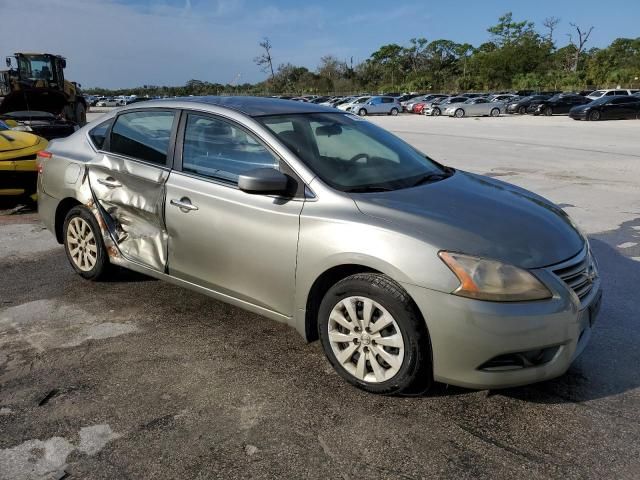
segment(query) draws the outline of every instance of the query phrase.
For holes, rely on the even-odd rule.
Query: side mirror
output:
[[[287,176],[281,172],[273,168],[258,168],[240,175],[238,179],[238,185],[239,189],[247,193],[254,194],[283,194],[287,193],[289,180]]]

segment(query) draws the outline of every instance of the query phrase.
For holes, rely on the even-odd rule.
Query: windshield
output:
[[[21,79],[39,80],[38,79],[52,80],[53,67],[50,60],[47,56],[37,56],[22,56],[18,58],[19,70],[19,75]]]
[[[330,113],[264,116],[257,118],[281,140],[294,153],[310,167],[324,182],[341,191],[393,190],[415,186],[419,181],[432,175],[434,179],[448,175],[449,171],[427,158],[423,154],[390,133],[354,115]]]
[[[592,101],[587,105],[591,106],[596,105],[600,105],[608,103],[616,97],[608,96],[599,96],[601,97]]]

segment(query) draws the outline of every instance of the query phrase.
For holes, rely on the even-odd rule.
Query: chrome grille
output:
[[[553,273],[559,277],[566,285],[574,291],[580,300],[584,298],[589,294],[598,275],[596,265],[589,250],[585,247],[583,251],[575,257],[557,266],[552,268]]]

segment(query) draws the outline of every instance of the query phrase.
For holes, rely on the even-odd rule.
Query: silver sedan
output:
[[[489,116],[496,117],[503,113],[505,108],[503,102],[492,102],[485,98],[472,98],[460,103],[453,103],[448,105],[445,111],[445,115],[461,118],[467,116]]]
[[[209,97],[143,102],[110,113],[67,138],[53,141],[39,156],[38,203],[41,219],[64,247],[71,267],[83,278],[95,281],[118,273],[113,267],[124,267],[199,292],[290,325],[309,341],[319,339],[330,364],[350,383],[373,393],[422,392],[435,381],[475,388],[507,387],[545,380],[563,374],[587,343],[600,306],[600,278],[588,241],[559,207],[535,194],[504,182],[440,165],[400,139],[356,115],[308,103],[266,98],[236,97]]]

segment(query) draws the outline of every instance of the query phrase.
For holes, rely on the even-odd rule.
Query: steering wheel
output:
[[[367,160],[367,162],[370,158],[370,156],[368,154],[364,153],[359,153],[350,159],[349,162],[353,163],[362,158]]]

